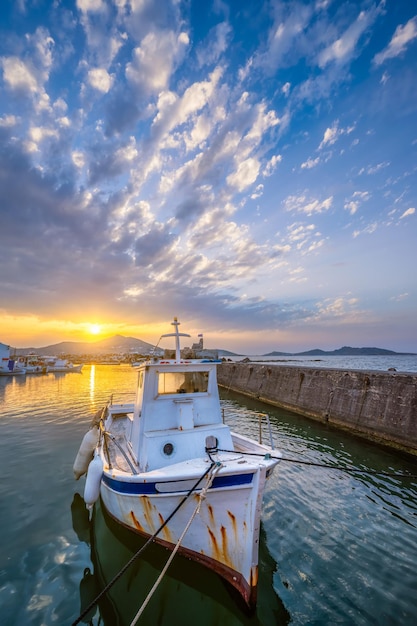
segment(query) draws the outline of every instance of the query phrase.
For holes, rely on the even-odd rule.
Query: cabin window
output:
[[[158,394],[173,394],[207,392],[208,388],[208,383],[209,371],[202,371],[200,372],[159,372],[158,377]]]

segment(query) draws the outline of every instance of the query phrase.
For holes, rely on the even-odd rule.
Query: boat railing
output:
[[[265,424],[268,430],[269,440],[264,442],[268,445],[273,450],[275,449],[271,425],[269,415],[262,413],[257,413],[258,437],[258,443],[262,445],[264,437],[263,433]],[[222,417],[223,423],[227,423],[228,412],[223,406],[222,411]]]
[[[135,400],[135,392],[119,392],[116,394],[112,393],[110,397],[108,402],[108,406],[115,404],[123,406],[124,405],[134,404]]]

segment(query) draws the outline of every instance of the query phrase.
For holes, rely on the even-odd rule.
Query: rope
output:
[[[197,488],[203,479],[207,476],[214,466],[216,464],[212,463],[194,485],[183,498],[177,506],[152,536],[150,536],[146,542],[130,559],[114,577],[102,590],[90,604],[86,608],[72,624],[72,626],[79,624],[82,620],[117,581],[129,567],[142,553],[149,546],[177,512],[189,497]]]
[[[206,486],[202,490],[199,495],[199,500],[177,543],[168,560],[157,579],[130,625],[131,626],[135,626],[146,607],[162,580],[177,552],[182,542],[184,537],[196,516],[200,510],[202,502],[205,498],[208,490],[212,484],[215,475],[222,465],[218,463],[209,476]]]
[[[110,439],[115,445],[119,450],[129,467],[133,475],[137,475],[139,473],[133,465],[126,453],[115,437],[109,432],[105,430],[103,430],[104,440],[106,436],[110,438]],[[107,454],[108,452],[108,445],[107,447]]]
[[[365,470],[357,468],[338,466],[331,465],[283,457],[279,457],[263,453],[239,452],[239,454],[259,457],[261,456],[277,460],[317,467],[336,470],[351,473],[359,473],[380,476],[384,476],[402,478],[417,478],[417,474],[409,474],[393,472],[383,472],[375,470]],[[236,450],[219,449],[218,452],[236,453]]]

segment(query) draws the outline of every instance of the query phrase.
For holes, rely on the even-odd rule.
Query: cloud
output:
[[[262,67],[266,72],[271,74],[279,67],[284,67],[296,62],[307,43],[308,39],[307,33],[309,24],[314,11],[312,7],[304,5],[287,3],[276,3],[272,5],[273,15],[273,22],[268,33],[268,37],[265,47],[265,51],[256,53],[253,59],[253,64],[255,68]]]
[[[331,128],[327,128],[324,134],[323,140],[321,142],[318,149],[322,149],[323,147],[327,145],[331,145],[335,143],[337,139],[340,134],[340,130],[338,128],[338,121],[336,121]]]
[[[353,238],[356,238],[361,235],[366,234],[374,234],[378,227],[378,223],[376,222],[372,222],[374,223],[369,224],[363,228],[364,229],[358,230],[358,229],[353,232]]]
[[[252,157],[238,162],[236,171],[229,175],[226,179],[227,183],[238,191],[241,192],[256,181],[258,177],[260,169],[260,162],[255,158]]]
[[[390,79],[390,75],[386,72],[384,72],[380,80],[381,84],[385,85],[388,81]]]
[[[193,148],[210,134],[215,123],[224,117],[221,109],[215,109],[211,124],[208,119],[201,122],[205,128],[201,124],[198,132],[195,127],[198,123],[197,114],[202,112],[213,101],[215,108],[216,91],[223,74],[222,68],[218,67],[204,80],[195,82],[187,88],[181,97],[172,91],[164,90],[159,93],[156,108],[156,113],[152,125],[153,140],[159,140],[159,145],[163,148],[165,139],[171,131],[177,127],[185,124],[191,120],[193,124],[193,128],[186,138],[189,147]]]
[[[410,208],[405,211],[404,212],[400,217],[400,219],[403,219],[410,216],[415,214],[416,209],[414,208]]]
[[[320,157],[315,158],[317,159],[310,158],[306,161],[301,164],[301,169],[311,169],[315,167],[319,164],[320,160]]]
[[[90,12],[102,12],[105,8],[105,4],[103,0],[76,0],[76,4],[78,9],[85,13]]]
[[[371,196],[369,192],[355,191],[352,196],[350,200],[345,200],[344,208],[349,211],[350,214],[353,215],[357,212],[362,202],[369,200]]]
[[[10,128],[15,126],[19,123],[20,119],[20,118],[14,115],[3,115],[0,119],[0,127],[6,128]]]
[[[108,73],[106,69],[102,68],[94,68],[88,71],[88,80],[91,86],[97,90],[103,93],[108,93],[112,86],[113,81],[113,77]]]
[[[390,300],[398,302],[400,302],[409,298],[409,293],[405,292],[406,293],[399,294],[390,298]]]
[[[368,11],[361,11],[356,19],[345,31],[345,32],[322,51],[318,54],[318,65],[323,68],[330,63],[343,64],[350,60],[357,53],[356,48],[361,37],[372,25],[376,18],[379,12],[378,8],[373,7]]]
[[[259,184],[251,195],[251,199],[257,199],[263,195],[264,186],[263,184]]]
[[[33,69],[19,58],[15,57],[1,58],[4,80],[11,90],[17,91],[21,90],[33,94],[38,91],[38,82]]]
[[[55,42],[45,27],[40,27],[32,34],[28,34],[24,40],[25,52],[21,56],[13,55],[0,57],[0,62],[3,72],[3,79],[9,90],[19,98],[29,98],[37,113],[50,112],[50,99],[45,89],[53,63],[53,53]]]
[[[227,51],[230,40],[232,36],[232,27],[226,22],[221,22],[211,29],[204,41],[201,42],[196,53],[197,59],[200,67],[217,64],[223,54]]]
[[[269,160],[266,165],[263,171],[263,175],[266,177],[271,176],[276,169],[277,165],[282,162],[282,155],[273,155]]]
[[[295,249],[297,253],[303,255],[314,252],[323,246],[324,240],[314,224],[304,224],[300,222],[291,223],[287,228],[287,242],[291,249]]]
[[[333,197],[331,196],[323,200],[309,198],[304,194],[300,196],[289,195],[284,201],[283,204],[286,211],[292,211],[300,213],[304,213],[308,216],[317,213],[327,212],[331,208],[333,201]]]
[[[365,173],[369,175],[373,175],[377,173],[381,170],[386,168],[390,166],[390,162],[386,161],[384,161],[372,166],[370,165],[366,167],[364,167],[359,170],[358,175],[361,175]]]
[[[172,257],[172,251],[178,238],[170,231],[169,224],[156,224],[151,230],[136,240],[135,245],[135,265],[142,267],[146,267],[153,264],[159,265],[170,257]]]
[[[393,36],[390,42],[386,48],[375,56],[373,60],[374,64],[378,66],[385,62],[387,59],[394,58],[402,54],[410,43],[417,37],[417,15],[409,20],[406,24],[397,26]]]
[[[354,130],[355,126],[353,125],[346,128],[339,128],[339,122],[337,119],[330,128],[329,126],[325,131],[323,138],[317,150],[321,150],[325,147],[333,145],[340,137],[346,134],[350,134]]]
[[[333,298],[327,298],[317,304],[318,317],[319,317],[323,320],[337,318],[347,321],[348,318],[356,315],[357,309],[358,299],[354,297],[344,296]]]
[[[172,73],[177,63],[181,60],[184,53],[189,44],[189,40],[188,35],[184,32],[177,35],[173,30],[165,30],[167,31],[153,32],[148,33],[142,41],[140,46],[136,47],[133,52],[132,61],[127,64],[126,69],[126,78],[139,89],[150,95],[159,93],[167,88]]]

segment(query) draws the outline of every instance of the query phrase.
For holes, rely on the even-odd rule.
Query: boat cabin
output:
[[[150,471],[196,458],[205,457],[207,447],[229,449],[233,448],[232,440],[229,428],[223,424],[216,375],[216,363],[205,359],[197,360],[155,359],[139,366],[136,398],[129,440],[130,451],[142,471]]]

